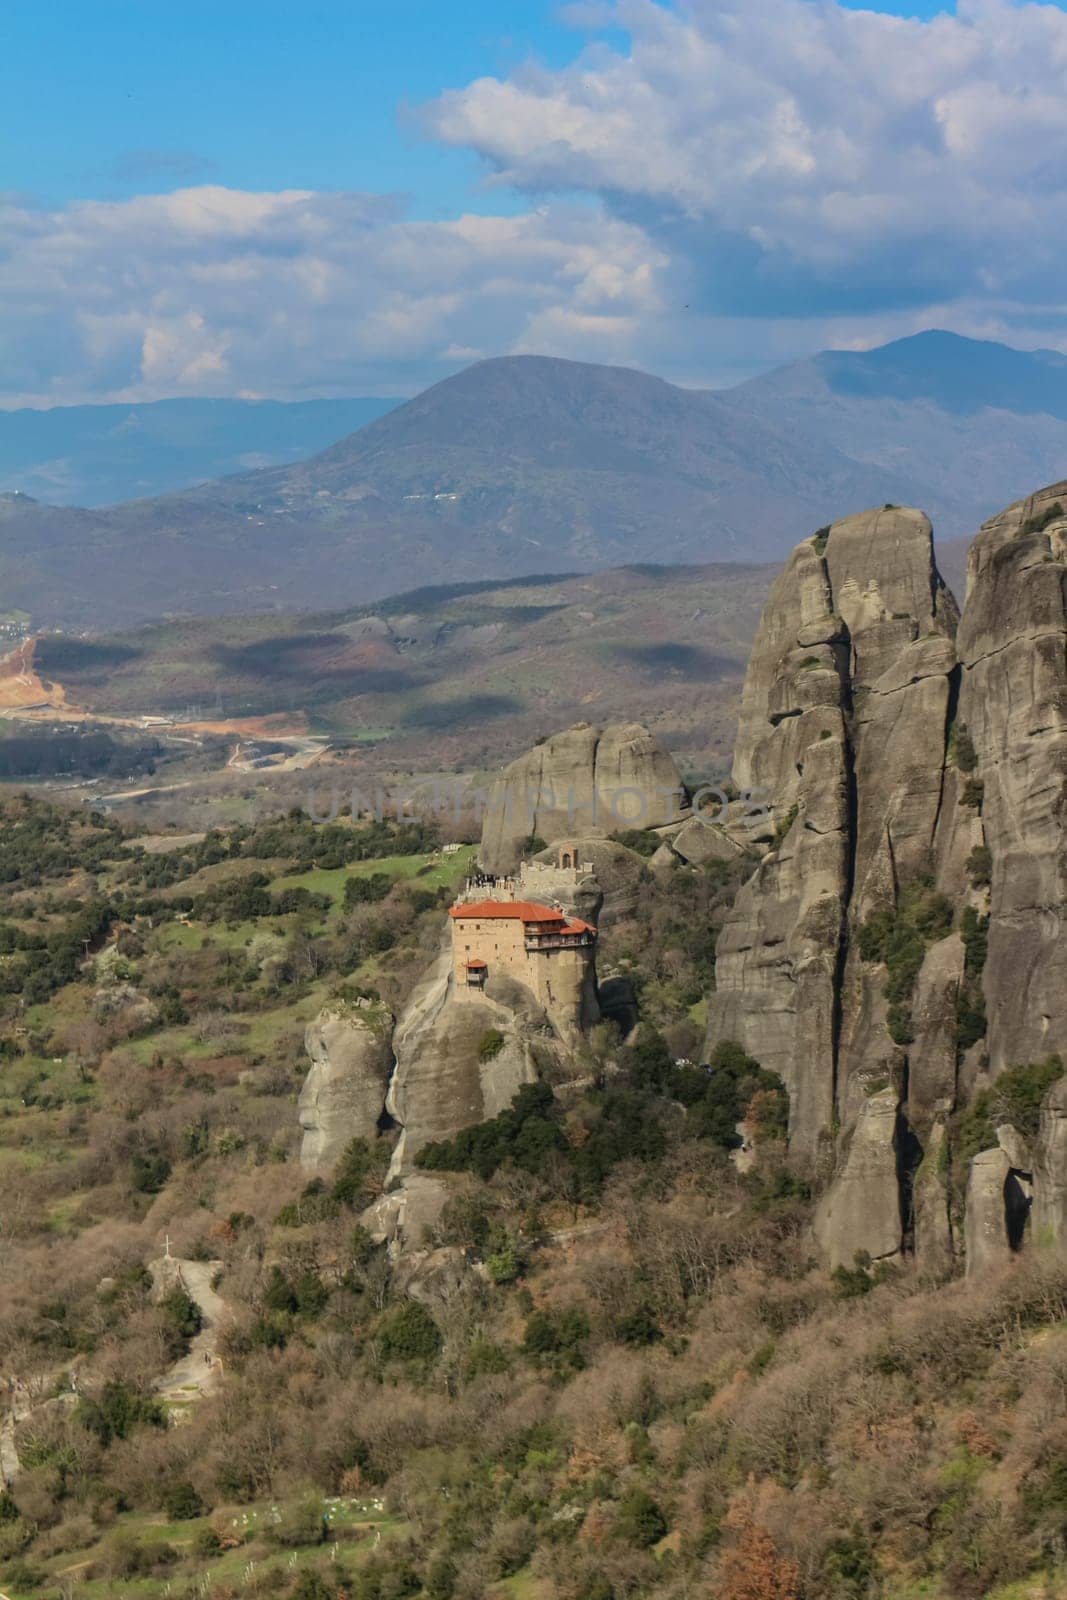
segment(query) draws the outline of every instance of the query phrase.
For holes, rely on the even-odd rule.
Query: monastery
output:
[[[523,983],[550,1012],[569,1005],[588,988],[593,976],[597,928],[564,912],[555,892],[574,888],[593,868],[578,864],[574,847],[561,846],[556,863],[523,862],[518,878],[472,878],[451,911],[453,995],[458,999],[479,997],[490,978],[499,973]]]

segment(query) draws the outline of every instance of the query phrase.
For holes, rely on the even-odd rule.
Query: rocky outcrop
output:
[[[1037,1248],[1064,1248],[1067,1244],[1067,1078],[1062,1078],[1048,1090],[1041,1108],[1038,1133],[1033,1151],[1033,1197],[1031,1234]]]
[[[964,1231],[967,1277],[978,1277],[1005,1265],[1013,1258],[1006,1218],[1007,1192],[1011,1174],[1011,1161],[1000,1145],[973,1156],[968,1167]]]
[[[305,1031],[305,1047],[312,1063],[299,1100],[299,1119],[303,1134],[300,1163],[311,1173],[325,1172],[335,1166],[346,1145],[355,1137],[373,1139],[378,1132],[392,1063],[392,1016],[379,1003],[359,999],[353,1003],[339,1002],[327,1005]]]
[[[535,855],[528,864],[524,888],[535,898],[549,897],[559,903],[568,914],[579,917],[602,929],[632,915],[637,905],[647,865],[640,855],[615,841],[600,837],[578,836],[568,840],[579,866],[578,883],[571,883],[566,873],[555,871],[559,850],[551,847]],[[544,893],[538,892],[538,871],[544,871]]]
[[[791,1095],[790,1141],[794,1154],[830,1166],[836,1125],[848,1136],[884,1084],[906,1096],[908,1061],[887,1003],[885,970],[860,952],[858,930],[875,917],[893,918],[904,894],[936,870],[943,808],[950,713],[955,690],[957,606],[936,571],[930,523],[919,511],[889,508],[844,519],[794,552],[768,600],[746,678],[733,775],[737,787],[770,808],[763,858],[735,903],[718,942],[716,988],[709,1005],[709,1045],[734,1038],[783,1079]],[[947,968],[960,959],[956,948],[927,973],[919,1060],[928,1103],[944,1097],[945,1051],[938,1030],[951,986]],[[878,1223],[863,1248],[873,1256],[885,1254]]]
[[[635,828],[653,827],[676,821],[683,813],[686,793],[674,761],[645,728],[633,722],[600,727],[581,723],[544,741],[508,766],[492,786],[487,797],[479,861],[483,871],[498,876],[517,869],[525,840],[533,835],[551,843],[578,835],[585,838],[606,837]]]
[[[915,1258],[920,1271],[929,1276],[942,1277],[952,1270],[956,1254],[948,1186],[949,1150],[946,1104],[938,1113],[929,1130],[921,1163],[915,1173],[912,1188],[912,1210]]]
[[[989,1062],[994,1073],[1014,1064],[1042,1059],[1067,1043],[1067,513],[1067,483],[1059,483],[1009,508],[983,526],[969,553],[967,605],[958,641],[963,673],[959,710],[974,745],[983,793],[981,810],[991,869],[989,952],[985,975]]]
[[[888,1261],[899,1255],[902,1244],[901,1193],[898,1177],[898,1101],[895,1089],[889,1088],[871,1095],[864,1104],[852,1130],[840,1168],[817,1209],[813,1230],[822,1255],[831,1268],[852,1266],[858,1254],[874,1261]]]
[[[521,1012],[503,998],[455,1001],[451,992],[451,954],[446,950],[414,993],[396,1028],[394,1043],[396,1061],[387,1099],[387,1112],[402,1127],[390,1173],[397,1177],[410,1170],[417,1151],[426,1143],[447,1139],[465,1127],[488,1119],[505,1110],[523,1084],[535,1081],[539,1074],[532,1044],[543,1018],[531,996]],[[492,1029],[504,1040],[495,1053],[486,1056],[482,1044]]]
[[[791,1100],[790,1145],[829,1180],[815,1229],[823,1256],[840,1265],[859,1249],[874,1259],[911,1246],[925,1271],[948,1271],[956,1253],[949,1203],[952,1112],[1005,1068],[1046,1057],[1067,1044],[1067,521],[1067,484],[1014,506],[984,527],[972,551],[965,618],[937,575],[928,521],[917,511],[890,509],[843,520],[795,552],[771,595],[753,652],[743,700],[733,780],[770,805],[761,861],[738,897],[718,941],[716,991],[709,1004],[709,1043],[734,1038],[785,1081]],[[981,1273],[1021,1248],[1033,1194],[1034,1236],[1059,1241],[1067,1214],[1067,1128],[1055,1093],[1047,1101],[1035,1151],[1010,1125],[968,1167],[964,1237],[969,1275]]]
[[[965,970],[965,948],[958,934],[954,933],[931,945],[926,952],[916,980],[911,1018],[913,1037],[907,1051],[909,1116],[913,1126],[925,1137],[938,1110],[953,1104],[956,1094],[958,1043],[958,1003]]]
[[[405,1175],[403,1182],[393,1187],[364,1212],[360,1219],[374,1243],[387,1245],[394,1256],[423,1248],[432,1237],[451,1194],[449,1183],[444,1179],[425,1173],[415,1171]]]

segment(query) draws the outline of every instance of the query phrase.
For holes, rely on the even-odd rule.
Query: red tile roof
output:
[[[449,909],[452,919],[521,919],[524,924],[549,925],[546,930],[554,934],[571,935],[575,936],[597,932],[593,926],[579,919],[568,920],[561,911],[529,901],[485,901],[463,903]]]
[[[511,919],[520,918],[525,923],[543,923],[562,924],[566,920],[559,910],[528,901],[494,901],[486,900],[453,906],[450,910],[450,916],[455,919]]]

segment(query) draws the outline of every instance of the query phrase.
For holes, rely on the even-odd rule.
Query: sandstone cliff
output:
[[[305,1047],[312,1064],[299,1099],[299,1119],[303,1134],[300,1160],[305,1169],[315,1174],[334,1168],[346,1145],[355,1137],[374,1138],[377,1134],[392,1064],[392,1016],[378,1003],[360,1000],[353,1004],[337,1003],[326,1006],[305,1031]]]
[[[930,523],[919,511],[890,509],[847,518],[796,549],[769,597],[746,678],[733,777],[739,789],[750,791],[770,807],[764,857],[740,895],[718,941],[717,990],[710,1006],[710,1044],[732,1037],[782,1077],[791,1093],[791,1147],[806,1158],[830,1162],[834,1126],[852,1127],[869,1093],[903,1083],[906,1060],[891,1031],[883,973],[860,955],[856,930],[877,917],[892,918],[904,894],[934,874],[943,801],[950,712],[954,690],[956,605],[936,571]]]
[[[1060,483],[1016,504],[984,525],[969,553],[967,604],[958,642],[962,664],[961,715],[973,740],[983,792],[982,815],[991,856],[989,952],[986,974],[989,1063],[994,1075],[1006,1066],[1045,1057],[1067,1040],[1067,533],[1067,483]]]
[[[684,815],[685,791],[675,763],[644,727],[633,722],[598,727],[581,723],[546,740],[509,765],[491,787],[486,804],[479,864],[489,874],[508,874],[517,868],[525,839],[534,835],[549,843],[572,838],[603,838],[629,829],[662,826]]]
[[[816,1239],[827,1261],[845,1266],[856,1252],[882,1259],[913,1247],[921,1264],[939,1272],[963,1249],[970,1275],[1011,1260],[1028,1234],[1046,1243],[1067,1242],[1067,1089],[1056,1083],[1046,1097],[1034,1149],[1009,1125],[960,1172],[953,1150],[954,1118],[1007,1068],[1043,1060],[1067,1046],[1067,483],[1015,504],[982,527],[970,555],[963,620],[935,568],[929,522],[919,512],[892,508],[845,519],[796,550],[768,600],[745,685],[734,768],[738,788],[759,791],[770,807],[762,860],[740,894],[718,942],[717,991],[709,1004],[710,1042],[733,1037],[784,1078],[791,1097],[790,1147],[830,1180],[816,1218]],[[966,1198],[954,1220],[951,1174]]]

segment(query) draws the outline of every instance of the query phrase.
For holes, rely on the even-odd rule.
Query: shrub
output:
[[[440,1351],[442,1343],[441,1335],[430,1313],[418,1301],[408,1301],[385,1312],[379,1322],[377,1330],[377,1342],[382,1359],[387,1362],[433,1363]]]
[[[171,1173],[171,1164],[163,1154],[155,1153],[146,1155],[136,1154],[131,1159],[132,1177],[132,1185],[137,1192],[147,1194],[158,1194],[165,1185]]]
[[[962,773],[971,773],[977,768],[977,753],[972,739],[964,723],[954,722],[949,730],[948,751],[948,758]]]
[[[559,1114],[551,1088],[542,1082],[522,1086],[509,1109],[489,1121],[464,1129],[451,1140],[425,1145],[416,1153],[416,1166],[428,1170],[473,1171],[486,1180],[508,1159],[529,1172],[539,1172],[551,1151],[565,1151],[566,1145],[556,1119]]]
[[[585,1344],[590,1332],[588,1318],[579,1308],[568,1308],[562,1311],[534,1310],[527,1319],[522,1347],[525,1354],[533,1360],[552,1367],[558,1371],[578,1370],[585,1365]]]
[[[319,1544],[325,1540],[327,1529],[321,1499],[315,1496],[309,1496],[290,1505],[281,1512],[280,1520],[271,1527],[270,1536],[278,1544],[291,1548]]]
[[[289,1590],[289,1600],[336,1600],[337,1591],[332,1588],[321,1573],[314,1569],[305,1567],[299,1570]]]
[[[660,1506],[645,1489],[637,1487],[628,1491],[619,1504],[616,1528],[621,1538],[639,1548],[646,1549],[659,1542],[668,1533],[668,1522]]]
[[[877,913],[857,929],[857,942],[861,958],[866,961],[880,961],[887,967],[884,993],[889,1004],[888,1029],[895,1043],[906,1044],[912,1041],[911,1006],[914,988],[928,945],[944,937],[952,926],[952,907],[946,896],[936,891],[928,879],[922,879],[902,889],[897,905],[891,909]]]
[[[522,1269],[522,1257],[515,1240],[510,1237],[504,1237],[496,1249],[486,1256],[484,1261],[485,1268],[493,1282],[499,1285],[503,1285],[514,1282]]]
[[[373,1197],[374,1187],[388,1159],[388,1151],[384,1140],[374,1143],[363,1138],[355,1138],[346,1146],[336,1170],[330,1194],[331,1201],[359,1210],[366,1206]]]
[[[199,1494],[191,1483],[183,1480],[173,1485],[167,1492],[164,1499],[164,1508],[169,1521],[181,1521],[192,1520],[202,1515],[205,1509]]]
[[[203,1325],[203,1316],[200,1308],[181,1287],[176,1287],[160,1301],[158,1309],[163,1321],[168,1346],[177,1353],[200,1331]]]
[[[987,845],[974,846],[968,857],[966,867],[973,887],[985,887],[990,886],[993,862],[992,851]]]
[[[1023,522],[1019,529],[1019,535],[1024,536],[1044,531],[1052,522],[1064,517],[1064,508],[1061,502],[1057,501],[1052,503],[1042,511],[1035,514]]]
[[[616,842],[646,858],[650,858],[659,848],[663,841],[655,832],[647,829],[631,829],[623,832],[616,836]]]
[[[827,1547],[824,1558],[823,1575],[830,1582],[834,1596],[861,1597],[867,1595],[876,1570],[869,1543],[861,1529],[857,1528],[849,1535],[836,1539]]]
[[[505,1047],[505,1036],[499,1029],[490,1028],[483,1033],[479,1041],[477,1049],[478,1059],[483,1062],[491,1060]]]
[[[346,880],[343,901],[345,910],[351,910],[358,905],[376,903],[385,899],[391,890],[393,880],[384,873],[374,873],[364,876],[351,876]]]
[[[106,1447],[115,1439],[125,1439],[136,1426],[165,1426],[165,1417],[159,1400],[153,1395],[144,1393],[123,1380],[105,1383],[99,1398],[82,1397],[75,1411],[76,1420]]]
[[[963,1161],[996,1143],[995,1128],[1002,1123],[1010,1123],[1029,1139],[1037,1134],[1041,1103],[1048,1089],[1064,1075],[1064,1063],[1057,1054],[1042,1062],[1017,1066],[1002,1073],[992,1085],[978,1093],[960,1120],[958,1142],[959,1155]]]

